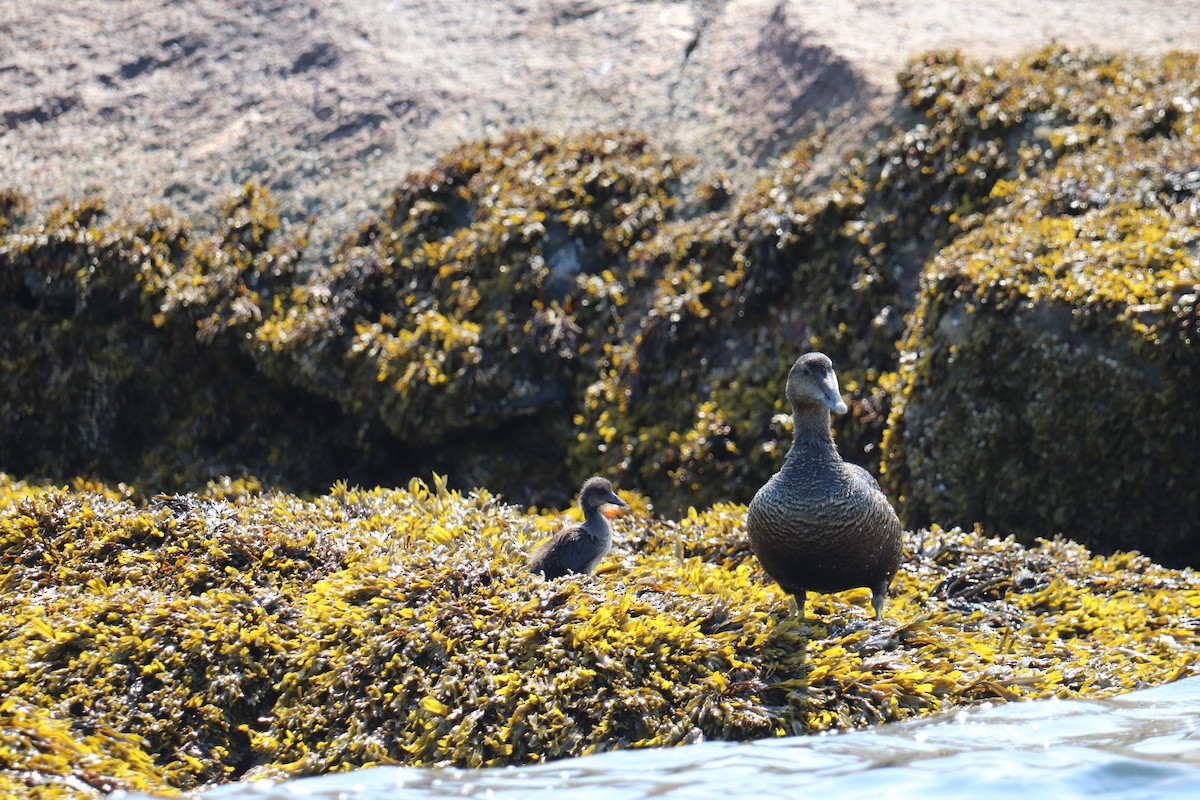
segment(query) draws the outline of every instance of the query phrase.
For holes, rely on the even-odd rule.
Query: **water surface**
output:
[[[584,800],[787,798],[958,798],[1011,800],[1023,793],[1032,798],[1200,798],[1200,676],[1106,700],[1040,701],[1011,704],[893,724],[837,735],[794,737],[746,743],[711,742],[660,750],[621,751],[525,767],[479,770],[380,767],[283,783],[230,784],[201,794],[202,800],[415,800],[468,797],[501,800],[548,797]]]

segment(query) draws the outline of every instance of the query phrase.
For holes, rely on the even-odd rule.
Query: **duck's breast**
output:
[[[898,521],[883,495],[850,470],[837,470],[818,479],[777,474],[757,493],[748,510],[747,526],[752,545],[765,569],[783,585],[820,591],[833,591],[873,584],[884,574],[892,575],[898,562],[900,530]]]

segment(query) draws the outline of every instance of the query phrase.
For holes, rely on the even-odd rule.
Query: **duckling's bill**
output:
[[[614,492],[613,492],[602,507],[601,512],[605,518],[610,519],[625,515],[630,509],[629,505]]]
[[[606,519],[612,519],[623,516],[628,512],[628,504],[621,506],[610,505],[603,508],[601,512]]]

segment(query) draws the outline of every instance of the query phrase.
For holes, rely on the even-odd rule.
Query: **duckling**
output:
[[[584,514],[584,523],[566,526],[529,555],[527,563],[530,572],[542,572],[548,580],[569,573],[591,573],[611,547],[611,527],[602,510],[604,506],[614,506],[627,510],[628,506],[614,491],[610,481],[601,477],[593,477],[585,481],[579,493],[579,502]]]
[[[828,593],[860,587],[871,588],[876,619],[881,619],[886,592],[900,563],[902,528],[897,515],[873,477],[862,467],[842,461],[830,430],[830,412],[841,414],[847,411],[831,361],[824,353],[807,353],[796,360],[787,377],[786,395],[793,409],[794,426],[793,443],[780,470],[759,489],[748,508],[747,527],[752,547],[767,573],[794,596],[799,613],[803,615],[807,590]]]

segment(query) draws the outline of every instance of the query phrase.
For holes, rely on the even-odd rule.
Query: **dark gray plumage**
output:
[[[883,599],[900,562],[902,529],[897,516],[875,479],[863,468],[843,461],[834,443],[830,427],[830,411],[843,414],[846,409],[830,359],[822,353],[810,353],[800,357],[789,371],[786,393],[793,410],[794,426],[793,443],[782,467],[757,493],[748,508],[747,525],[752,547],[767,573],[795,597],[802,615],[808,590],[826,593],[861,587],[870,587],[877,619],[882,617]]]
[[[615,493],[610,482],[602,477],[592,477],[582,485],[579,496],[579,503],[585,516],[584,523],[567,526],[533,551],[528,558],[528,566],[531,572],[541,572],[548,578],[555,578],[568,573],[592,573],[611,545],[611,526],[601,510],[607,504],[627,509],[627,504]]]

